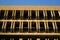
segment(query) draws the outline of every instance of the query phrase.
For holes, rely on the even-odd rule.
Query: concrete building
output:
[[[60,6],[0,6],[0,40],[60,40]]]

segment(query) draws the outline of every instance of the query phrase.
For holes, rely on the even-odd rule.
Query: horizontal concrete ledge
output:
[[[4,6],[0,5],[0,10],[60,10],[60,6],[16,6],[18,5],[15,6],[11,6],[13,5],[7,6],[8,5]]]
[[[0,35],[42,35],[40,36],[44,35],[47,36],[48,35],[55,36],[53,35],[60,36],[60,33],[0,33]]]
[[[35,21],[42,22],[60,22],[60,20],[0,20],[0,21],[4,21],[5,23],[5,21],[10,22],[14,22],[12,21],[18,22],[16,21],[21,22],[32,22],[30,21],[37,22]]]

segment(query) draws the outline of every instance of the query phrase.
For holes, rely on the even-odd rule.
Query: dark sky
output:
[[[60,5],[60,0],[0,0],[0,5]]]

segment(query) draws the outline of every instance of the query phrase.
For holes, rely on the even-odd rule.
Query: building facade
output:
[[[0,40],[60,40],[60,6],[0,6]]]

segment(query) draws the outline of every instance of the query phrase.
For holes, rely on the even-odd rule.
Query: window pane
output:
[[[36,32],[36,22],[32,22],[31,24],[32,24],[31,28],[32,26],[32,31],[35,32]]]
[[[54,19],[60,19],[59,16],[59,14],[57,10],[54,11],[55,16]]]
[[[6,40],[10,40],[10,38],[8,37],[6,38],[4,39]]]
[[[28,22],[23,22],[23,32],[28,32]]]
[[[40,40],[45,40],[45,38],[43,37],[41,37]]]
[[[23,40],[28,40],[28,37],[24,37]]]
[[[14,40],[19,40],[19,37],[15,37]]]
[[[8,18],[8,19],[12,19],[12,10],[8,10],[8,16],[7,14]]]
[[[28,19],[28,10],[24,10],[23,18],[26,19]]]
[[[57,28],[58,28],[58,32],[60,32],[60,22],[56,22]]]
[[[6,32],[9,32],[11,27],[11,22],[7,22],[6,27]]]
[[[37,40],[37,38],[33,37],[32,36],[32,40]]]
[[[0,19],[3,19],[4,18],[4,14],[5,10],[1,10],[0,13]]]
[[[40,22],[40,32],[45,32],[45,29],[44,22]]]
[[[16,10],[16,19],[20,19],[20,10]]]
[[[40,10],[39,13],[39,19],[44,19],[44,17],[43,10]]]
[[[3,22],[0,22],[0,30],[2,33],[2,28]]]
[[[52,22],[48,22],[49,32],[53,32],[54,31]]]
[[[52,37],[50,37],[49,40],[54,40],[54,38]]]
[[[31,17],[32,19],[36,19],[36,14],[35,10],[32,10],[31,13]]]
[[[52,19],[51,11],[48,10],[47,13],[47,19]]]
[[[15,32],[19,32],[19,22],[15,22]]]

